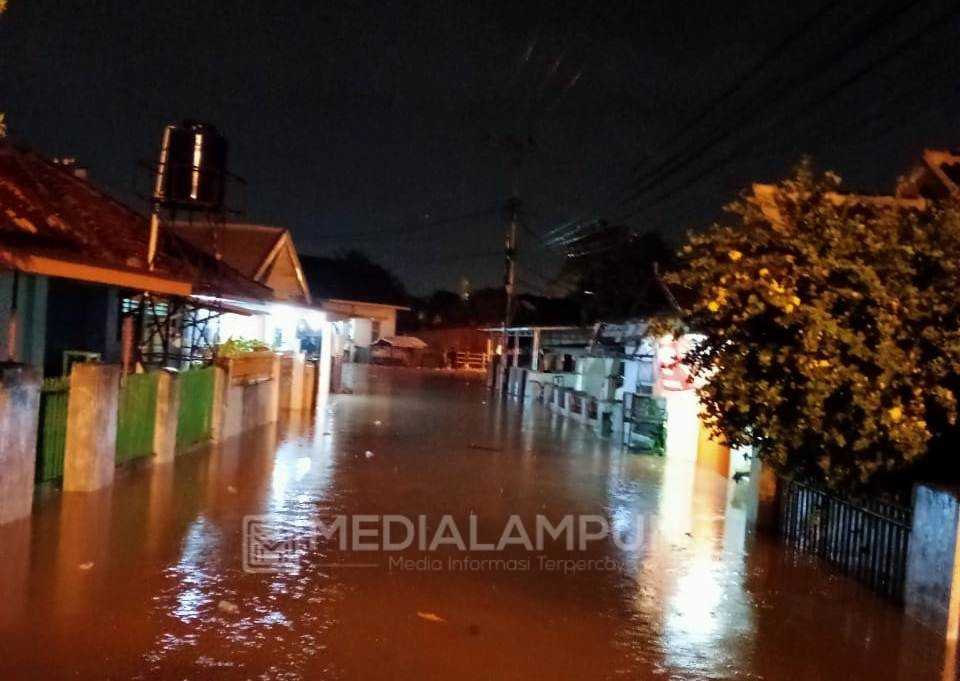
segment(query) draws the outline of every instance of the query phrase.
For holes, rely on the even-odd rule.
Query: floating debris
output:
[[[230,615],[234,615],[239,613],[239,606],[231,601],[225,600],[220,600],[217,607],[222,612]]]
[[[78,569],[86,571],[92,569],[94,566],[94,562],[90,561],[79,564],[78,565]]]
[[[430,612],[417,611],[416,615],[420,618],[430,622],[437,623],[446,623],[445,619],[434,613]]]
[[[365,456],[367,459],[371,459],[375,456],[374,452],[370,450],[366,450],[365,452]]]
[[[503,451],[502,447],[495,446],[476,443],[468,443],[468,448],[481,450],[488,451],[499,452]]]

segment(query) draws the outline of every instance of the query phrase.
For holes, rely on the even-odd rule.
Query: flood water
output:
[[[820,564],[745,533],[741,487],[709,471],[655,457],[631,454],[546,410],[493,399],[480,382],[429,373],[374,368],[363,373],[355,394],[333,397],[314,418],[290,419],[220,447],[189,451],[168,466],[143,465],[121,470],[112,489],[92,495],[48,493],[37,502],[32,520],[0,528],[0,679],[818,679],[953,679],[953,658],[938,639],[903,616],[900,610]],[[480,539],[496,541],[514,514],[531,534],[539,515],[559,522],[566,514],[600,514],[623,532],[643,525],[643,544],[621,547],[609,538],[570,552],[558,541],[530,554],[522,545],[505,548],[502,564],[471,563],[455,545],[436,550],[360,551],[323,539],[302,547],[300,559],[275,572],[246,572],[243,561],[243,516],[256,515],[286,531],[307,533],[316,521],[331,522],[341,514],[424,516],[432,529],[448,514],[464,536],[473,517]],[[592,561],[583,569],[560,569],[561,560]],[[470,559],[491,559],[492,553],[469,553]]]

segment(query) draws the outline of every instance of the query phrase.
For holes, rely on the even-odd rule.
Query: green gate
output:
[[[66,438],[67,412],[69,393],[69,377],[45,378],[41,387],[37,444],[37,456],[35,478],[38,483],[63,478]]]
[[[157,401],[158,379],[159,374],[155,372],[140,374],[131,374],[123,377],[119,392],[116,449],[116,462],[121,463],[142,457],[149,456],[153,453],[153,444]]]
[[[186,371],[180,375],[180,396],[176,442],[181,446],[193,444],[211,437],[214,393],[215,367],[205,367]]]

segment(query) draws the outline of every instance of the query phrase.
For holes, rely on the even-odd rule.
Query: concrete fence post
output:
[[[225,370],[219,366],[214,366],[214,379],[211,427],[211,440],[215,443],[221,442],[226,438],[225,431],[225,421],[227,377]]]
[[[291,379],[291,392],[289,409],[299,411],[305,408],[304,392],[305,376],[305,367],[306,361],[304,352],[299,352],[294,355],[293,362],[293,369]]]
[[[265,387],[265,396],[264,394],[262,416],[258,421],[258,425],[273,423],[279,421],[280,401],[280,355],[274,355],[271,373],[271,379],[261,385]]]
[[[90,492],[112,484],[116,462],[116,447],[119,387],[121,370],[118,365],[78,363],[73,365],[70,379],[70,397],[68,403],[67,430],[63,485],[64,491]]]
[[[960,488],[922,484],[914,489],[913,517],[908,552],[906,581],[904,591],[905,607],[908,614],[950,641],[956,641],[960,635]]]
[[[223,373],[222,402],[222,417],[221,440],[226,440],[242,433],[245,427],[253,427],[257,425],[255,418],[244,426],[245,386],[234,382],[233,369],[234,365],[231,360]]]
[[[30,516],[34,491],[35,475],[37,424],[39,411],[40,375],[37,369],[29,366],[3,363],[0,367],[0,456],[0,525]]]
[[[158,375],[157,395],[154,432],[153,452],[155,456],[155,461],[160,463],[172,461],[175,455],[180,396],[179,376],[162,370]]]
[[[303,405],[304,409],[312,412],[315,408],[317,391],[317,368],[316,364],[312,362],[307,362],[304,367]]]

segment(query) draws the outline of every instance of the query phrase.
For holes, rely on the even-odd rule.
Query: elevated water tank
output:
[[[178,125],[167,125],[164,130],[154,190],[154,199],[164,206],[170,208],[206,210],[220,210],[224,207],[228,143],[212,124],[188,120]]]

